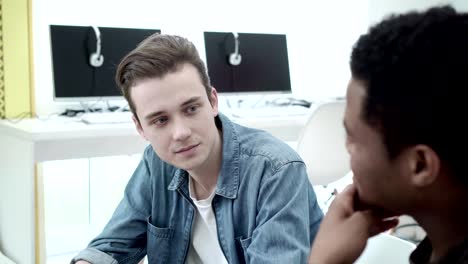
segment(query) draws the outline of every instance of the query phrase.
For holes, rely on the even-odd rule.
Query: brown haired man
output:
[[[116,79],[129,103],[137,130],[151,145],[145,151],[141,162],[126,187],[125,196],[102,233],[73,259],[79,263],[138,263],[146,254],[150,263],[306,263],[310,246],[322,217],[303,162],[297,154],[285,144],[265,132],[237,125],[218,112],[218,99],[216,90],[211,87],[205,67],[192,43],[182,37],[166,35],[152,35],[124,58],[118,67]]]

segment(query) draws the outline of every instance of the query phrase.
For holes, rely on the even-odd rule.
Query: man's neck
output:
[[[216,139],[212,150],[205,164],[194,170],[187,171],[192,179],[194,195],[198,200],[202,200],[207,198],[214,191],[216,187],[222,164],[222,133],[220,130]]]
[[[449,250],[468,238],[468,214],[468,206],[463,202],[459,200],[456,204],[461,206],[456,209],[453,205],[448,208],[438,211],[439,212],[433,211],[425,215],[414,215],[415,218],[424,229],[431,242],[433,250],[432,249],[431,262],[440,259],[447,254]]]
[[[212,184],[207,184],[203,182],[201,182],[194,177],[190,176],[191,178],[191,196],[197,200],[204,200],[208,198],[215,190],[216,186],[216,181]]]

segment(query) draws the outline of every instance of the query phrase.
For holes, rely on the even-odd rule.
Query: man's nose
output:
[[[173,132],[173,136],[174,140],[181,141],[182,141],[188,138],[191,134],[191,130],[188,125],[183,122],[184,121],[178,120],[180,121],[175,122]]]

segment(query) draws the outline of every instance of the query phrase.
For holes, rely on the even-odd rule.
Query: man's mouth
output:
[[[190,150],[198,146],[200,143],[192,145],[191,145],[180,149],[175,152],[177,154],[185,152]]]

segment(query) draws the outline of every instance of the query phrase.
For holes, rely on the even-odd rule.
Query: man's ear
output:
[[[217,116],[219,112],[218,105],[218,97],[216,89],[213,87],[212,87],[209,99],[210,101],[210,103],[213,109],[213,112],[214,116]]]
[[[146,140],[147,140],[147,139],[144,134],[144,132],[139,120],[136,118],[134,114],[132,114],[132,119],[135,125],[136,129],[140,136]]]
[[[412,146],[406,154],[409,155],[409,164],[411,175],[411,182],[414,186],[419,187],[424,187],[429,185],[436,181],[440,173],[441,162],[439,157],[433,149],[426,145],[420,145]]]

